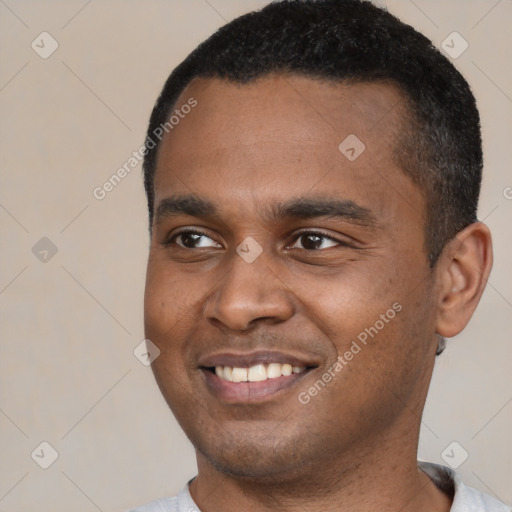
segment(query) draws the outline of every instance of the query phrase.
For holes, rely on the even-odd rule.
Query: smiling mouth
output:
[[[244,382],[259,382],[277,378],[284,376],[288,376],[301,373],[307,370],[307,366],[293,366],[288,363],[283,364],[279,363],[272,363],[268,364],[258,364],[248,367],[215,366],[207,369],[224,381],[239,383]]]
[[[205,355],[198,361],[198,368],[201,372],[208,390],[215,397],[223,402],[228,404],[259,403],[284,399],[286,390],[291,390],[311,372],[320,366],[321,362],[317,356],[310,354],[285,353],[276,351],[261,350],[248,353],[225,352]]]
[[[303,366],[293,366],[288,363],[273,363],[265,364],[261,363],[248,367],[237,367],[225,366],[205,367],[201,368],[206,379],[206,383],[210,391],[218,398],[227,403],[258,403],[264,401],[277,399],[286,389],[290,389],[315,367]]]

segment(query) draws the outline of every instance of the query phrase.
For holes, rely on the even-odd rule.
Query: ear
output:
[[[439,297],[436,330],[439,335],[445,337],[452,337],[461,332],[469,321],[479,301],[487,282],[492,266],[492,243],[490,231],[486,225],[477,221],[458,233],[455,238],[448,243],[441,255],[438,268],[439,274]]]

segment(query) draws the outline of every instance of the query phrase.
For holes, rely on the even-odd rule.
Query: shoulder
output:
[[[199,512],[199,510],[192,498],[189,491],[189,485],[193,478],[182,488],[177,496],[159,499],[131,510],[128,512]]]
[[[511,508],[495,498],[465,485],[461,480],[460,476],[451,469],[440,465],[423,462],[419,462],[420,469],[427,474],[440,489],[449,494],[453,494],[453,502],[450,512],[511,512]]]
[[[164,498],[153,501],[149,503],[136,508],[130,510],[129,512],[178,512],[178,508],[177,497],[170,498]]]
[[[451,512],[510,512],[512,509],[500,501],[493,497],[465,485],[460,481],[457,490],[455,494]]]

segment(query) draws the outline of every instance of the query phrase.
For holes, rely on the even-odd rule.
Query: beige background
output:
[[[0,0],[0,106],[2,115],[0,125],[1,162],[0,209],[2,254],[0,271],[1,343],[0,368],[0,511],[119,511],[177,491],[195,472],[194,452],[162,400],[149,369],[134,358],[133,351],[143,338],[142,301],[148,242],[145,203],[139,165],[101,201],[93,198],[92,189],[103,184],[141,146],[149,113],[168,73],[202,40],[226,21],[267,1],[202,0],[64,1]],[[469,42],[469,49],[455,61],[474,89],[481,110],[486,162],[480,214],[494,233],[495,267],[481,304],[465,333],[452,340],[437,365],[425,415],[419,458],[442,463],[441,452],[455,440],[470,454],[458,470],[467,483],[512,504],[512,394],[510,333],[512,325],[512,239],[510,235],[512,212],[512,185],[510,142],[512,107],[512,39],[510,33],[512,6],[509,0],[388,0],[388,9],[429,36],[437,46],[455,30]],[[31,47],[31,42],[45,30],[60,44],[50,58],[42,59]],[[60,455],[45,471],[30,456],[42,441],[48,441]],[[31,249],[43,237],[48,237],[59,251],[42,263]],[[34,458],[40,461],[50,453],[38,450]]]

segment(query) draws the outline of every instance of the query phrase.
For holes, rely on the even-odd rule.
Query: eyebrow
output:
[[[258,207],[260,215],[270,222],[277,222],[287,219],[309,219],[324,217],[343,220],[359,224],[366,227],[377,227],[379,223],[376,218],[370,210],[357,204],[351,200],[335,198],[300,197],[270,206]],[[156,224],[167,217],[182,215],[187,215],[195,217],[220,217],[218,208],[210,200],[191,194],[190,195],[172,196],[161,200],[157,208],[155,219]]]

